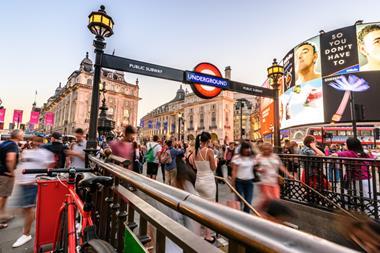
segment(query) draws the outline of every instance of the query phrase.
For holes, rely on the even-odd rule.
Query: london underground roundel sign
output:
[[[202,84],[202,75],[201,74],[197,76],[195,80],[200,80],[200,82],[195,82],[191,83],[191,87],[193,92],[198,96],[205,99],[209,99],[213,98],[217,96],[221,93],[222,89],[223,88],[219,88],[225,86],[222,84],[218,87],[206,85]],[[218,79],[222,78],[222,75],[218,68],[214,65],[210,63],[200,63],[194,68],[194,72],[198,73],[202,73],[215,76],[220,78],[215,78],[214,85],[217,81],[222,82],[224,81],[219,81]],[[209,81],[208,80],[209,78],[203,78],[203,80]]]

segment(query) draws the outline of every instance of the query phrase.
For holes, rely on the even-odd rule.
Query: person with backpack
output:
[[[175,181],[176,173],[176,157],[184,154],[184,150],[180,149],[174,149],[172,140],[167,140],[166,143],[167,148],[161,152],[159,159],[161,164],[165,164],[165,183],[169,185],[174,185]]]
[[[66,160],[66,152],[68,149],[68,147],[62,143],[62,135],[58,132],[54,132],[51,136],[51,143],[47,144],[42,147],[48,150],[54,154],[54,160],[55,162],[53,168],[65,168]]]
[[[157,175],[159,166],[159,162],[158,155],[161,152],[162,148],[160,144],[158,143],[159,137],[156,135],[153,136],[153,141],[147,143],[147,151],[145,155],[145,159],[147,162],[147,176],[153,179],[156,180]]]
[[[0,146],[0,229],[8,227],[7,222],[14,217],[5,213],[5,206],[8,198],[11,194],[14,186],[14,181],[15,175],[14,171],[17,165],[19,157],[19,150],[18,143],[23,140],[24,136],[24,131],[17,129],[11,132],[10,139],[1,143]]]

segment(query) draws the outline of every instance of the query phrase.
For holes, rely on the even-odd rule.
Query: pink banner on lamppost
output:
[[[18,123],[18,124],[22,122],[23,112],[23,110],[16,110],[15,108],[13,115],[13,123]]]
[[[45,115],[45,125],[48,126],[53,126],[54,124],[54,113],[52,112],[47,112]]]
[[[33,124],[38,124],[39,118],[40,113],[37,111],[32,111],[31,114],[30,118],[30,122],[28,123],[35,125]]]
[[[1,108],[0,111],[0,123],[4,123],[6,110],[5,108]]]

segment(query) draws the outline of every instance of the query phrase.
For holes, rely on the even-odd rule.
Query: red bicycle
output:
[[[100,187],[104,187],[112,185],[112,178],[103,176],[91,176],[80,181],[76,188],[77,173],[93,172],[91,169],[82,169],[70,168],[68,169],[30,169],[22,171],[25,174],[40,174],[37,182],[38,186],[36,217],[36,227],[34,248],[34,252],[74,253],[81,252],[95,253],[99,252],[106,253],[115,253],[116,251],[108,242],[98,239],[96,233],[96,229],[92,219],[92,204],[91,195]],[[84,202],[77,193],[77,188],[83,190]],[[60,177],[57,173],[69,173],[67,178]],[[50,176],[48,178],[40,176]]]

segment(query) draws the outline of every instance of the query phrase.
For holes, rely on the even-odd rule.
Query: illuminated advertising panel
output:
[[[300,44],[283,59],[285,71],[285,91],[280,97],[280,111],[282,111],[281,120],[281,128],[286,128],[298,125],[317,123],[324,122],[323,97],[322,80],[321,76],[320,45],[319,36],[311,39]],[[294,81],[293,78],[293,72],[294,74]],[[291,61],[293,58],[293,64]]]
[[[337,29],[320,35],[303,42],[293,49],[283,58],[282,63],[284,67],[284,85],[280,89],[280,120],[282,129],[291,127],[311,124],[339,122],[351,122],[350,99],[350,92],[354,94],[356,107],[362,109],[362,118],[358,121],[380,121],[380,114],[377,101],[380,96],[380,23],[369,23]],[[261,101],[266,101],[265,106],[261,106],[261,112],[266,114],[272,110],[266,98]],[[271,117],[267,117],[264,127],[273,126],[273,122],[268,123]],[[271,129],[265,129],[261,132],[267,132]]]

